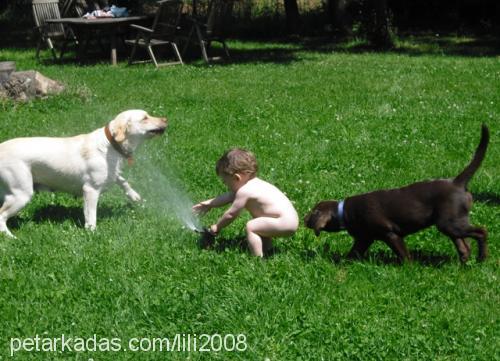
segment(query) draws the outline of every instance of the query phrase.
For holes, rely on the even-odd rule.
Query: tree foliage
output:
[[[259,34],[265,36],[276,36],[288,34],[320,34],[331,30],[335,36],[350,36],[363,37],[369,40],[375,47],[384,49],[392,46],[393,33],[402,32],[415,32],[426,31],[464,33],[476,33],[500,35],[500,0],[494,0],[373,0],[311,0],[307,1],[289,0],[236,0],[236,20],[235,34]],[[0,30],[5,31],[13,28],[20,29],[32,29],[30,0],[0,0]],[[129,8],[134,13],[140,12],[144,5],[154,4],[157,0],[108,0],[108,3]]]

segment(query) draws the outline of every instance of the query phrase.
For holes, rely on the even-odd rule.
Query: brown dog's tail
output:
[[[480,166],[485,156],[489,140],[489,132],[488,127],[483,123],[482,126],[480,142],[476,150],[472,160],[469,164],[458,176],[454,178],[453,183],[460,186],[466,187],[468,183],[475,173]]]

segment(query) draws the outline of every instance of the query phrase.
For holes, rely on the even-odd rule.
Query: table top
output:
[[[96,18],[90,19],[78,17],[69,18],[65,18],[49,19],[45,20],[46,23],[60,23],[78,25],[88,26],[103,25],[108,25],[128,23],[144,20],[150,18],[147,16],[130,16],[128,17],[117,17],[119,18],[108,17]]]

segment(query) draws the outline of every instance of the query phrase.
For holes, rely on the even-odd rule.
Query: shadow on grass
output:
[[[306,51],[321,53],[331,53],[358,54],[369,53],[404,54],[412,56],[434,55],[447,56],[480,57],[495,57],[500,55],[500,37],[490,36],[468,37],[424,35],[416,34],[416,35],[401,36],[396,47],[388,50],[378,50],[364,41],[356,41],[332,38],[327,36],[317,37],[303,37],[272,39],[267,41],[275,46],[255,47],[250,49],[238,48],[230,48],[231,59],[225,62],[220,62],[221,65],[237,63],[265,63],[290,64],[297,61],[301,61],[302,57],[299,53]],[[266,40],[255,40],[266,44]]]
[[[55,65],[67,65],[90,66],[102,64],[110,64],[110,50],[95,50],[89,53],[86,53],[83,58],[78,58],[76,51],[68,50],[70,51],[65,52],[63,58],[59,58],[59,51],[56,52],[58,57],[55,61],[48,49],[41,49],[39,63],[46,66]],[[118,49],[118,62],[128,60],[128,53],[121,49]],[[35,56],[35,50],[32,55]]]
[[[229,50],[231,58],[224,61],[216,61],[211,64],[220,66],[244,63],[273,63],[286,65],[303,60],[303,52],[357,54],[370,53],[404,54],[412,56],[430,55],[476,57],[495,57],[500,55],[500,38],[492,35],[463,37],[452,35],[421,34],[417,33],[400,36],[397,40],[397,44],[395,48],[387,50],[378,50],[371,46],[366,41],[353,39],[341,39],[330,36],[302,37],[284,37],[276,39],[246,39],[234,38],[240,42],[250,42],[254,45],[242,47],[233,46],[229,39]],[[89,54],[81,63],[76,59],[74,53],[66,54],[64,60],[55,62],[92,65],[109,61],[109,49],[97,48],[98,52]],[[18,41],[13,41],[6,37],[0,40],[0,47],[24,50],[32,48],[35,54],[35,41],[26,36],[18,36]],[[206,66],[202,60],[199,49],[192,49],[183,59],[190,64],[197,66]],[[126,48],[119,42],[118,52],[120,61],[127,60],[130,49]],[[54,64],[46,48],[42,53],[44,58],[43,62]],[[222,55],[222,48],[216,47],[209,52],[214,55]]]
[[[473,193],[473,199],[478,202],[489,204],[495,206],[496,206],[500,205],[500,195],[495,194],[490,192],[485,192],[487,193]]]
[[[286,65],[301,60],[297,53],[297,52],[302,50],[298,47],[293,49],[284,45],[283,46],[277,45],[277,46],[270,48],[269,47],[248,49],[236,48],[230,48],[230,58],[225,60],[221,60],[211,63],[214,65],[229,65],[234,64],[257,63],[269,63]],[[195,55],[191,55],[186,59],[191,60],[196,60]]]
[[[399,266],[402,264],[393,253],[380,250],[372,252],[368,252],[366,256],[359,259],[347,259],[346,255],[330,249],[329,245],[325,244],[322,250],[318,251],[312,250],[301,250],[300,255],[305,262],[309,262],[316,258],[321,257],[337,265],[345,263],[364,262],[368,262],[377,265],[390,265]],[[236,250],[243,252],[250,253],[246,239],[243,235],[235,238],[218,238],[209,242],[205,238],[200,237],[198,244],[201,249],[210,250],[221,253],[227,250]],[[412,259],[410,262],[419,264],[425,266],[439,268],[445,265],[458,262],[457,257],[443,254],[436,254],[421,250],[410,251]],[[265,253],[264,258],[270,258],[281,253],[278,248],[273,247]]]
[[[454,263],[458,261],[456,257],[452,257],[448,255],[438,254],[434,254],[427,251],[418,250],[420,251],[409,251],[412,258],[411,262],[421,264],[419,265],[434,267],[438,268],[450,263]],[[370,252],[368,255],[368,259],[373,262],[377,264],[384,264],[399,265],[401,264],[396,256],[390,253],[382,251],[376,252]]]
[[[371,251],[369,250],[365,256],[358,259],[348,259],[346,255],[331,249],[330,243],[325,243],[323,247],[319,247],[312,249],[307,249],[297,250],[297,252],[304,262],[310,262],[318,258],[324,259],[338,265],[344,263],[365,262],[377,265],[389,265],[400,266],[401,263],[394,253],[389,250],[377,249]],[[228,250],[236,250],[240,252],[250,253],[247,241],[245,236],[239,236],[232,238],[215,238],[212,236],[207,237],[202,234],[198,240],[198,245],[201,249],[210,250],[215,252],[222,253]],[[448,264],[459,264],[458,257],[454,255],[444,254],[438,254],[423,250],[410,251],[411,259],[411,263],[419,264],[423,266],[439,268]],[[276,255],[281,253],[280,249],[273,245],[270,249],[264,252],[264,258],[271,258]]]
[[[300,44],[304,50],[308,50],[320,52],[337,52],[358,54],[365,53],[386,53],[405,54],[414,56],[425,55],[443,55],[473,57],[494,57],[500,55],[500,38],[493,36],[459,37],[444,35],[440,37],[438,36],[415,34],[400,37],[395,48],[386,50],[378,50],[365,41],[343,41],[337,42],[327,38],[319,38],[303,39]]]
[[[236,250],[250,254],[247,241],[245,236],[240,236],[233,238],[226,238],[208,239],[202,235],[198,241],[198,245],[201,249],[210,250],[214,251],[218,253],[222,253],[228,250]],[[280,253],[279,249],[273,246],[264,252],[264,258],[270,258]]]
[[[15,217],[9,220],[9,227],[13,229],[19,229],[25,223],[29,221],[33,221],[36,223],[43,223],[48,222],[61,224],[69,220],[79,227],[84,227],[85,221],[83,211],[83,207],[54,205],[49,205],[37,209],[34,213],[32,217],[21,218]],[[114,207],[100,206],[98,209],[98,217],[97,222],[100,219],[105,219],[113,217],[123,216],[126,211],[127,207]]]
[[[359,262],[367,262],[378,265],[393,265],[398,266],[402,264],[397,257],[392,252],[388,252],[381,250],[370,252],[370,251],[363,257],[359,259],[348,259],[345,254],[341,254],[336,251],[331,251],[329,245],[325,244],[323,250],[320,254],[312,252],[306,252],[302,254],[303,258],[307,260],[313,257],[321,256],[335,264]],[[425,251],[419,250],[417,251],[409,251],[412,258],[410,262],[419,264],[423,266],[435,267],[438,268],[450,263],[458,262],[457,257],[453,257],[449,255],[437,254]]]
[[[45,206],[36,210],[33,216],[33,221],[37,223],[53,222],[56,223],[63,223],[68,220],[73,221],[76,225],[81,226],[85,224],[82,207],[68,207],[57,205],[48,205],[50,206]]]

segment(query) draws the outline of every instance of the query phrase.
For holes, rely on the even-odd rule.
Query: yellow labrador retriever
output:
[[[152,117],[142,110],[128,110],[121,113],[104,127],[87,134],[64,138],[37,137],[12,139],[0,144],[0,203],[0,232],[13,237],[7,226],[7,220],[18,212],[30,201],[35,189],[61,191],[77,195],[83,195],[85,227],[94,231],[96,225],[96,212],[99,195],[112,183],[118,183],[131,201],[141,201],[140,196],[121,175],[121,169],[124,158],[131,161],[134,150],[145,140],[165,131],[167,124],[166,118]]]

